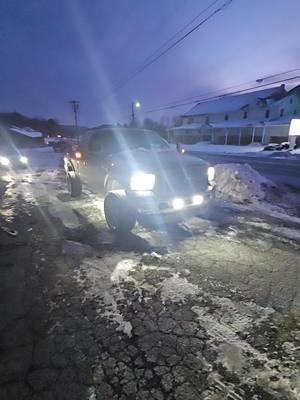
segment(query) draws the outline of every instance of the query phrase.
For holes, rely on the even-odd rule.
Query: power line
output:
[[[127,84],[128,82],[134,78],[159,59],[180,43],[195,31],[198,29],[217,14],[218,13],[222,11],[226,8],[231,4],[233,0],[226,0],[222,5],[212,12],[205,18],[199,22],[199,23],[169,46],[155,57],[139,68],[131,75],[125,80],[115,87],[117,88],[113,89],[116,91]],[[211,5],[209,7],[213,5],[211,3]]]
[[[278,73],[271,75],[261,78],[260,78],[255,81],[259,83],[271,78],[273,78],[283,74],[291,73],[297,71],[299,71],[300,69],[300,68],[294,68],[296,69],[292,69],[283,73]]]
[[[191,96],[181,99],[170,101],[166,104],[162,104],[161,107],[169,106],[179,103],[177,102],[182,102],[194,99],[197,101],[202,100],[198,98],[201,96],[209,96],[219,92],[223,92],[238,88],[247,85],[251,85],[253,84],[262,82],[273,77],[276,77],[281,75],[285,75],[291,73],[291,72],[300,71],[300,67],[289,70],[279,73],[278,73],[271,75],[255,80],[250,81],[236,85],[228,87],[222,89],[218,89],[195,96]]]
[[[300,68],[295,69],[279,73],[255,80],[240,84],[225,88],[221,89],[217,89],[213,91],[204,93],[200,95],[203,96],[210,95],[218,92],[222,92],[230,90],[241,87],[246,85],[250,85],[255,83],[260,83],[270,78],[278,76],[283,75],[300,70]],[[179,102],[195,99],[199,100],[199,95],[197,96],[190,96],[180,100],[172,101],[162,105],[162,107],[171,105],[176,104]]]
[[[244,89],[227,93],[222,94],[224,95],[213,96],[184,103],[153,109],[144,112],[147,113],[151,113],[166,110],[172,109],[180,107],[197,103],[200,104],[210,100],[218,99],[224,97],[239,94],[251,90],[273,85],[279,83],[285,82],[300,78],[300,74],[296,76],[292,77],[267,83],[258,86],[254,86]]]
[[[201,16],[218,2],[221,0],[214,0],[214,1],[204,9],[191,20],[187,23],[174,34],[167,40],[160,45],[155,51],[145,58],[141,65],[142,66],[148,62],[153,57],[159,52],[174,39]],[[122,84],[122,79],[118,85],[117,83],[117,86]],[[138,69],[140,68],[142,67],[138,67]]]

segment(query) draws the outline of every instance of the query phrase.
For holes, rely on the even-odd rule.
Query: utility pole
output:
[[[72,100],[68,102],[71,104],[74,114],[75,124],[76,130],[78,126],[78,118],[77,118],[79,107],[80,101],[76,100]]]
[[[68,102],[71,104],[72,109],[74,113],[74,117],[75,123],[76,132],[77,140],[79,141],[78,124],[78,114],[80,101],[76,100],[72,100]]]

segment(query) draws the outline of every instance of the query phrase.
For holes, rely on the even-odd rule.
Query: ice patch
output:
[[[118,263],[116,268],[112,271],[108,264],[98,258],[87,258],[81,263],[79,270],[75,273],[74,278],[79,286],[83,288],[84,294],[83,302],[89,299],[95,301],[98,306],[96,310],[97,314],[117,324],[116,331],[121,331],[125,334],[131,337],[132,326],[130,322],[125,320],[121,312],[118,308],[118,303],[126,300],[122,290],[120,287],[113,287],[113,286],[129,279],[128,275],[130,270],[137,264],[132,260],[123,260]]]
[[[181,278],[178,273],[173,276],[164,280],[161,287],[160,294],[163,301],[170,300],[176,302],[184,302],[188,296],[194,296],[198,294],[200,290],[198,286],[191,283],[185,278]]]
[[[73,210],[63,204],[64,203],[55,202],[55,204],[51,205],[48,209],[51,215],[56,218],[60,219],[62,223],[66,228],[71,229],[75,229],[80,227],[80,223],[77,217],[74,213]]]
[[[116,295],[111,294],[107,292],[106,292],[104,296],[105,312],[101,315],[109,319],[117,324],[119,326],[115,329],[118,331],[121,331],[129,337],[133,336],[132,335],[132,326],[130,322],[125,320],[123,316],[118,309],[118,306],[116,300]]]
[[[299,230],[285,227],[277,227],[279,228],[274,227],[270,230],[275,233],[285,237],[288,239],[299,241],[300,241],[300,232]]]
[[[113,283],[118,285],[123,281],[131,281],[136,282],[133,278],[129,276],[130,272],[133,271],[136,266],[137,262],[131,259],[126,259],[119,262],[112,273],[110,278]]]

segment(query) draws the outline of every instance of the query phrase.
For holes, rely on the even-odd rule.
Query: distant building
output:
[[[214,100],[200,102],[189,111],[182,116],[182,125],[172,128],[169,133],[169,139],[174,142],[189,143],[194,143],[202,141],[210,142],[216,144],[223,144],[246,145],[252,143],[279,143],[288,140],[291,119],[300,118],[300,85],[287,92],[284,85],[273,88],[255,91],[237,95],[225,95]]]
[[[7,146],[26,147],[44,146],[44,141],[42,133],[34,130],[28,127],[22,128],[15,126],[6,127],[1,125],[0,130],[0,145]]]

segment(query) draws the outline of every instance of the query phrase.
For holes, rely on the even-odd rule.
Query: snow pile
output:
[[[259,174],[257,171],[247,164],[216,164],[215,169],[216,173],[215,177],[217,194],[226,199],[241,203],[254,203],[266,200],[276,193],[276,186],[273,182]]]

